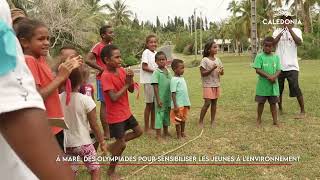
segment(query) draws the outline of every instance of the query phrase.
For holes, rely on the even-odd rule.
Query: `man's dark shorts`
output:
[[[289,86],[289,96],[292,97],[298,97],[302,96],[302,93],[300,89],[298,80],[299,72],[299,71],[292,70],[290,71],[281,71],[281,72],[278,78],[280,94],[282,94],[284,89],[285,78],[286,79],[287,79]]]
[[[263,103],[263,105],[266,101],[267,99],[269,103],[270,104],[275,104],[279,102],[279,97],[277,96],[260,96],[256,95],[255,100],[257,103]]]
[[[137,125],[138,127],[138,123],[134,116],[130,116],[128,119],[122,122],[111,124],[109,124],[110,134],[111,138],[113,138],[113,137],[117,139],[122,138],[127,130],[135,128]]]

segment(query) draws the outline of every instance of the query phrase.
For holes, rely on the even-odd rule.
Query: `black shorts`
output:
[[[269,103],[270,104],[275,104],[279,102],[279,100],[278,96],[260,96],[256,95],[255,100],[256,102],[261,103],[265,103],[266,101],[267,99]]]
[[[299,71],[293,70],[289,71],[281,71],[281,72],[278,78],[280,93],[282,95],[284,88],[285,79],[287,79],[289,86],[289,96],[292,97],[298,97],[302,96],[302,93],[300,89],[298,79]]]
[[[119,123],[109,124],[110,135],[112,139],[113,137],[117,139],[122,138],[127,130],[135,128],[137,125],[138,127],[138,123],[133,115],[128,118],[128,119],[124,121]]]
[[[64,150],[64,132],[62,129],[60,132],[55,135],[57,141],[61,149]]]

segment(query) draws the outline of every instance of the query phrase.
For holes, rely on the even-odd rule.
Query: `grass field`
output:
[[[256,81],[257,77],[254,70],[250,66],[251,62],[249,56],[232,56],[222,55],[221,59],[225,68],[225,74],[222,79],[222,95],[218,102],[217,119],[217,127],[212,130],[209,126],[210,113],[208,112],[205,119],[205,127],[202,137],[169,155],[176,156],[247,156],[274,156],[278,155],[287,156],[300,156],[300,161],[288,166],[149,166],[136,175],[129,175],[141,167],[135,166],[122,166],[117,169],[120,175],[129,179],[320,179],[320,110],[319,106],[320,100],[320,76],[319,72],[320,61],[300,61],[301,70],[300,77],[300,85],[304,95],[307,117],[303,120],[295,120],[294,117],[299,111],[296,99],[288,97],[288,88],[287,83],[284,95],[284,106],[285,114],[279,117],[281,128],[272,127],[272,120],[268,105],[266,104],[261,129],[257,129],[255,125],[256,111],[256,105],[254,101]],[[199,68],[186,68],[184,75],[188,85],[192,106],[186,130],[188,137],[186,141],[177,141],[174,136],[168,139],[163,145],[156,142],[155,138],[144,135],[140,138],[128,143],[124,156],[157,156],[172,149],[197,136],[201,131],[197,125],[199,115],[203,102]],[[143,92],[141,92],[140,99],[136,100],[132,94],[130,98],[132,110],[139,123],[143,127],[143,112],[144,108],[143,97]],[[83,166],[77,179],[90,179],[89,175]],[[194,56],[175,55],[189,63],[193,60]],[[176,135],[173,125],[170,129],[171,134]],[[109,167],[103,166],[103,172]],[[128,162],[132,163],[144,163],[142,162]],[[105,172],[102,176],[105,180]]]

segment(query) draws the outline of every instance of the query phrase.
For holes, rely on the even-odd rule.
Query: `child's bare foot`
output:
[[[109,175],[110,180],[121,180],[122,179],[121,176],[114,172],[113,173],[109,173],[109,170],[107,173],[108,177]]]
[[[186,138],[187,137],[185,133],[183,132],[182,131],[181,136],[182,138]]]
[[[159,137],[156,137],[156,138],[159,144],[160,143],[164,143],[164,142],[163,138]]]
[[[144,134],[148,135],[146,136],[151,136],[153,134],[151,129],[147,129],[149,130],[144,130]]]
[[[257,122],[256,125],[257,128],[261,128],[261,122]]]
[[[280,128],[281,127],[279,123],[273,123],[274,126],[278,128]]]
[[[166,133],[162,136],[165,138],[171,137],[173,136],[169,133]]]
[[[306,117],[305,113],[301,113],[297,115],[294,119],[304,119]]]
[[[204,123],[203,122],[199,122],[198,127],[202,129],[203,127],[204,129]]]
[[[216,125],[215,121],[211,121],[211,128],[215,128],[216,126]]]

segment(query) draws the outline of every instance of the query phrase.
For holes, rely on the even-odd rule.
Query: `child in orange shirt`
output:
[[[54,78],[51,70],[46,61],[45,57],[49,51],[49,35],[48,28],[42,22],[35,20],[27,20],[22,22],[17,30],[17,36],[23,49],[24,55],[25,55],[26,63],[30,70],[34,78],[38,92],[39,92],[43,99],[45,104],[47,116],[49,118],[59,118],[63,119],[63,114],[60,103],[58,91],[58,87],[62,85],[66,80],[69,76],[73,69],[79,67],[82,62],[80,56],[70,58],[65,62],[60,65],[56,76]],[[59,133],[62,129],[58,127],[52,127],[52,131],[55,135]]]

